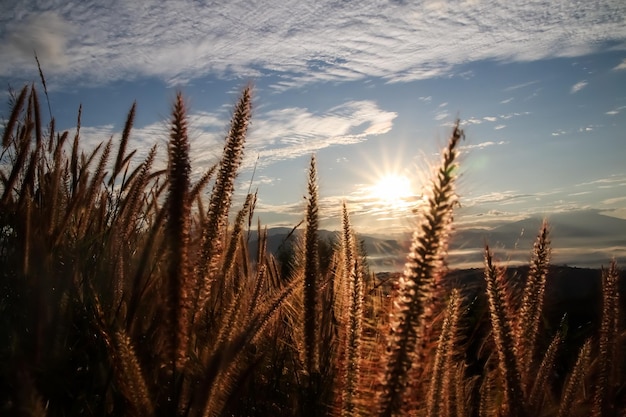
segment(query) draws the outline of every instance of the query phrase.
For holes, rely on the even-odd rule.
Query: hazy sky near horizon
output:
[[[254,85],[254,109],[239,192],[246,193],[249,181],[260,194],[256,211],[265,225],[293,226],[302,218],[308,161],[313,152],[317,155],[323,215],[329,228],[338,217],[341,199],[347,200],[357,230],[364,232],[390,232],[410,225],[407,215],[457,116],[461,119],[466,133],[459,186],[462,208],[457,219],[461,226],[484,226],[536,214],[591,209],[626,219],[626,3],[621,0],[587,2],[546,0],[505,2],[486,0],[432,1],[274,1],[30,1],[4,0],[0,6],[0,84],[16,88],[39,79],[33,51],[37,53],[46,76],[52,109],[59,129],[74,129],[79,104],[84,105],[81,132],[84,146],[91,147],[113,135],[119,139],[125,116],[134,99],[138,102],[137,116],[131,146],[139,149],[137,161],[157,141],[164,157],[168,112],[177,89],[186,95],[192,132],[192,158],[195,176],[206,170],[220,154],[231,111],[243,86],[250,82]],[[411,191],[402,193],[403,204],[381,200],[380,179],[391,174],[408,178]],[[3,92],[0,114],[6,118],[8,93]]]

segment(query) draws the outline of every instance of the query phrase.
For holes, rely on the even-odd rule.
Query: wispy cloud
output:
[[[256,163],[261,167],[273,164],[278,161],[300,157],[331,146],[355,144],[366,140],[371,137],[389,132],[392,128],[396,113],[383,110],[373,101],[350,101],[320,113],[315,113],[305,108],[284,108],[271,110],[257,114],[249,133],[246,157],[243,168],[250,168]],[[190,136],[194,165],[206,167],[214,163],[219,156],[226,126],[228,121],[219,114],[203,112],[190,113]],[[133,129],[131,136],[131,145],[138,148],[137,158],[143,158],[156,137],[167,137],[167,122],[158,122],[146,126]],[[112,125],[92,127],[81,127],[82,141],[89,149],[112,136],[119,138],[121,132],[115,132]]]
[[[621,106],[606,112],[605,114],[606,114],[611,116],[616,115],[623,111],[625,108],[626,110],[626,106]]]
[[[313,113],[303,108],[288,108],[269,111],[260,115],[255,122],[250,135],[250,142],[251,152],[257,152],[260,156],[263,164],[272,163],[279,160],[290,159],[309,154],[321,149],[336,145],[347,145],[361,142],[372,136],[384,134],[391,130],[396,113],[382,110],[373,101],[352,101],[333,108],[321,114]]]
[[[598,128],[603,127],[600,125],[589,125],[578,128],[578,132],[582,133],[589,132],[590,132]]]
[[[528,112],[514,112],[516,113],[511,113],[504,115],[494,116],[472,117],[462,120],[462,123],[472,125],[478,125],[484,123],[484,122],[493,123],[500,119],[505,120],[513,118],[511,117],[516,117],[531,114]],[[507,126],[504,124],[499,124],[494,127],[495,130],[499,130],[504,128]]]
[[[446,119],[450,117],[450,113],[446,111],[436,112],[434,119],[438,121],[440,121]]]
[[[602,178],[598,178],[598,179],[587,182],[576,184],[577,187],[592,185],[595,186],[608,186],[612,187],[621,186],[626,186],[626,174],[616,174],[608,177]]]
[[[21,67],[30,67],[32,72],[35,52],[48,71],[67,71],[71,60],[67,53],[68,42],[75,34],[71,29],[69,22],[57,13],[49,11],[43,11],[39,13],[25,14],[23,18],[7,22],[0,18],[0,22],[7,25],[1,37],[0,52],[0,75],[8,73]],[[11,14],[2,13],[6,16]]]
[[[539,80],[532,80],[534,81],[525,82],[527,83],[518,84],[505,88],[504,91],[508,92],[520,89],[537,84],[538,82],[539,84]],[[508,100],[508,101],[512,100],[512,98]]]
[[[493,192],[473,197],[466,197],[466,205],[470,206],[475,204],[498,203],[502,203],[509,202],[513,200],[528,199],[526,198],[534,197],[534,195],[520,193],[516,191],[510,190],[505,191]]]
[[[584,80],[573,85],[570,90],[571,94],[574,94],[578,92],[584,88],[588,85],[588,81]]]
[[[462,149],[466,150],[481,149],[485,149],[483,148],[499,145],[504,145],[508,143],[509,142],[504,141],[500,141],[496,142],[492,141],[485,141],[487,142],[477,143],[479,144],[466,145],[462,146]]]
[[[14,1],[3,9],[12,11],[0,16],[0,77],[34,72],[31,52],[36,48],[44,66],[59,79],[96,82],[154,76],[173,84],[180,84],[207,74],[223,77],[258,77],[267,74],[279,75],[283,81],[276,83],[278,89],[311,82],[354,80],[370,76],[383,78],[391,82],[416,80],[453,73],[456,65],[472,61],[492,59],[522,61],[562,56],[580,56],[594,51],[601,42],[626,38],[626,25],[612,17],[626,15],[626,6],[622,0],[607,0],[600,7],[590,2],[567,2],[560,5],[557,14],[551,2],[539,2],[530,8],[524,3],[505,4],[494,0],[464,2],[463,7],[447,2],[361,2],[358,7],[330,0],[319,0],[314,5],[298,0],[261,2],[242,0],[214,3],[208,6],[195,2],[145,0],[140,2],[120,2],[114,7],[102,7],[98,1],[69,1],[53,9],[33,0]]]
[[[531,213],[516,211],[508,211],[491,209],[472,214],[468,214],[464,213],[459,215],[455,223],[460,230],[472,228],[473,229],[487,229],[505,223],[522,220],[529,217]]]
[[[612,205],[626,203],[626,197],[618,197],[614,198],[611,198],[603,200],[601,203],[605,205]]]
[[[612,69],[616,71],[626,70],[626,59],[623,59],[622,62],[615,67]]]

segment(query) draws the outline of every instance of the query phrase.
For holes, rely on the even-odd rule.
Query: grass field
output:
[[[601,296],[597,303],[597,327],[576,338],[566,316],[557,324],[545,319],[544,293],[550,277],[550,227],[545,222],[538,232],[525,274],[514,281],[485,246],[484,286],[477,293],[449,279],[446,251],[458,200],[455,191],[458,149],[464,135],[457,122],[425,191],[426,201],[415,215],[415,230],[404,273],[384,286],[371,274],[350,222],[350,207],[343,205],[340,239],[330,252],[320,246],[318,231],[318,182],[315,156],[310,159],[303,235],[286,267],[266,250],[263,225],[252,225],[257,194],[249,194],[240,208],[232,206],[235,179],[242,160],[251,112],[251,88],[245,88],[235,106],[220,161],[193,183],[185,99],[178,94],[170,112],[166,170],[155,169],[156,144],[146,159],[138,162],[129,146],[136,106],[131,106],[121,138],[104,142],[86,154],[80,143],[80,111],[75,131],[56,132],[54,119],[44,120],[39,95],[33,85],[11,95],[11,113],[3,128],[0,168],[0,410],[4,415],[67,416],[622,416],[626,413],[624,334],[618,287],[620,274],[615,261],[598,275]],[[247,230],[258,228],[259,248],[250,254]]]

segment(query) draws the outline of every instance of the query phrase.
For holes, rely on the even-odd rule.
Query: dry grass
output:
[[[26,86],[12,97],[11,112],[3,127],[0,167],[0,411],[5,415],[90,416],[366,416],[624,415],[626,408],[619,284],[620,274],[615,263],[597,276],[602,285],[598,330],[573,339],[565,318],[559,327],[548,322],[543,307],[546,283],[550,281],[548,224],[542,225],[530,257],[530,270],[522,286],[511,286],[507,271],[498,266],[487,248],[485,256],[485,292],[474,293],[447,280],[446,247],[452,229],[458,149],[463,133],[456,124],[426,193],[427,203],[416,213],[416,227],[404,274],[389,285],[381,285],[369,271],[344,203],[339,244],[327,253],[318,238],[318,190],[315,157],[311,158],[304,221],[306,229],[290,268],[283,268],[266,248],[267,232],[258,224],[258,251],[248,253],[256,194],[249,194],[230,225],[236,175],[242,160],[251,112],[251,87],[245,88],[235,108],[220,160],[193,185],[190,177],[192,162],[185,102],[178,94],[171,113],[166,170],[155,171],[156,145],[144,161],[136,162],[130,148],[136,103],[131,106],[121,138],[105,141],[88,154],[81,149],[80,108],[75,132],[56,132],[53,118],[43,125],[36,87]],[[210,188],[207,203],[200,197]]]

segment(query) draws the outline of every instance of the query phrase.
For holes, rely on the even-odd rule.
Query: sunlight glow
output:
[[[402,206],[408,198],[412,196],[411,184],[407,176],[391,174],[393,175],[387,175],[379,179],[379,180],[370,190],[372,198],[389,205],[396,206]]]

